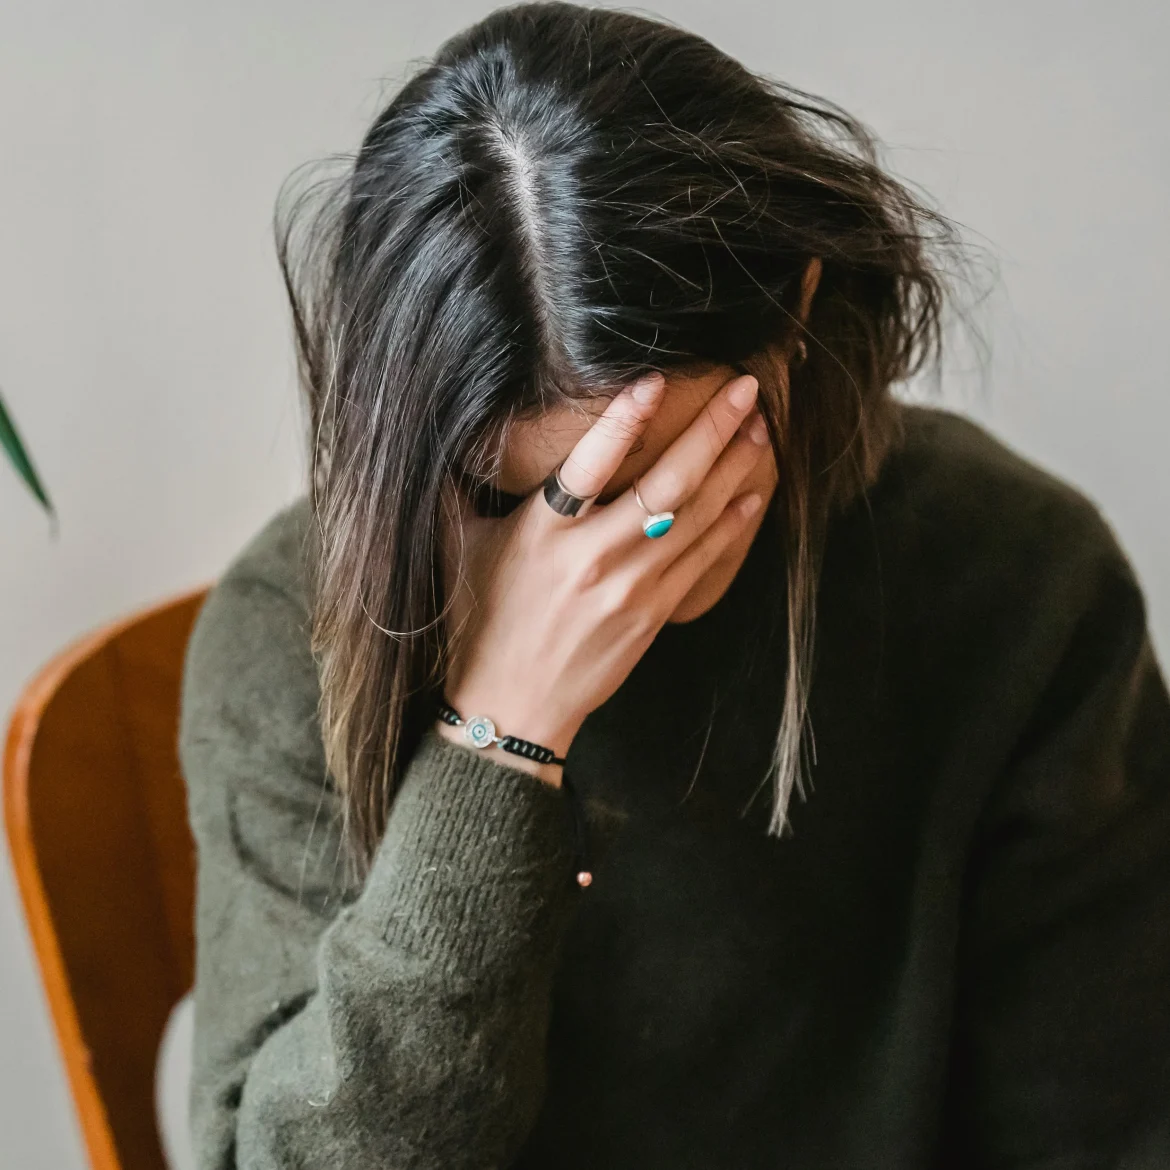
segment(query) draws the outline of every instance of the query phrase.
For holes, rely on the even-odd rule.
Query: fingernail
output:
[[[758,509],[762,501],[760,494],[752,494],[742,499],[739,506],[741,513],[744,517],[751,517]]]
[[[735,407],[743,409],[749,406],[754,402],[759,384],[753,376],[735,383],[734,387],[729,392],[729,400]]]
[[[632,387],[631,394],[635,401],[645,405],[653,403],[659,397],[664,385],[664,378],[661,373],[657,372],[641,377]]]
[[[762,446],[766,444],[769,438],[767,425],[762,415],[757,414],[753,421],[749,425],[748,436],[754,444]]]

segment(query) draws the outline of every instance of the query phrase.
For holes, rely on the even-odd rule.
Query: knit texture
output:
[[[769,520],[726,596],[697,621],[666,627],[617,693],[585,722],[567,761],[588,820],[594,885],[573,883],[573,823],[565,793],[495,759],[428,734],[411,761],[368,878],[358,886],[342,864],[339,802],[324,765],[303,573],[309,514],[305,499],[279,513],[238,555],[210,594],[193,631],[185,669],[180,749],[199,857],[192,1129],[201,1170],[765,1170],[906,1170],[953,1167],[1152,1170],[1170,1163],[1170,700],[1148,636],[1144,599],[1115,535],[1092,503],[976,426],[943,410],[904,407],[905,437],[867,497],[833,520],[818,598],[818,638],[810,710],[816,750],[812,791],[792,805],[790,834],[768,838],[767,764],[778,725],[786,657],[783,572]]]

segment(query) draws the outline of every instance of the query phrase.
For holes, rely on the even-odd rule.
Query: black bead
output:
[[[559,762],[553,750],[544,746],[513,736],[503,736],[499,746],[504,750],[544,764]]]

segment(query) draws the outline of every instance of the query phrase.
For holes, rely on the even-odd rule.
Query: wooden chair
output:
[[[11,720],[4,760],[5,817],[14,868],[90,1160],[95,1170],[166,1170],[155,1116],[156,1055],[171,1010],[192,984],[194,860],[176,748],[181,672],[189,632],[207,590],[202,588],[105,627],[75,643],[47,664],[23,692]]]

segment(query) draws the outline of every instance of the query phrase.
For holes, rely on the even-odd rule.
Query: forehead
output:
[[[556,406],[538,415],[511,421],[503,437],[498,484],[503,491],[524,494],[534,489],[551,471],[565,460],[579,440],[603,413],[610,400],[605,396]],[[672,441],[690,424],[720,387],[737,374],[729,365],[668,373],[661,404],[640,439],[634,443],[620,473],[611,482],[611,487],[624,488],[653,463]]]

